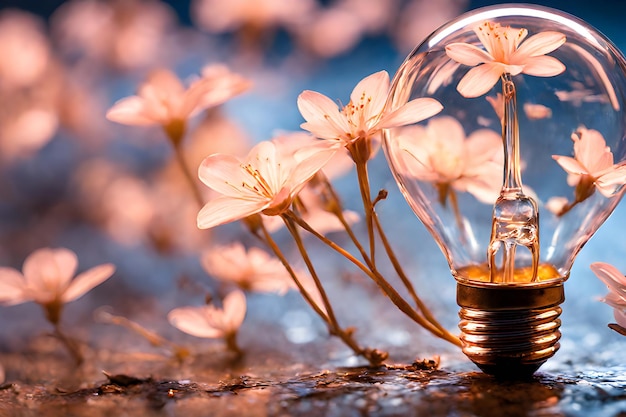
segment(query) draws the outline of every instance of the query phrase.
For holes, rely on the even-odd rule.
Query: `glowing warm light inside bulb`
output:
[[[455,274],[457,279],[464,281],[471,281],[501,283],[505,282],[503,272],[501,268],[494,271],[494,281],[491,280],[491,272],[486,263],[482,265],[471,265],[458,269]],[[543,263],[538,266],[537,274],[537,278],[534,283],[556,279],[564,278],[552,264]],[[529,265],[525,267],[516,267],[511,281],[506,281],[506,283],[525,284],[533,282],[533,267]]]

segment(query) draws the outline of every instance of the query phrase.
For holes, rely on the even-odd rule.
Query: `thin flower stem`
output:
[[[57,322],[54,326],[54,336],[60,340],[67,349],[74,360],[77,366],[81,365],[84,361],[84,358],[76,341],[72,339],[63,332]]]
[[[338,195],[331,184],[325,176],[323,176],[322,181],[333,201],[331,212],[336,216],[353,243],[370,269],[375,269],[375,266],[369,257],[367,253],[354,233],[351,227],[345,218],[341,202]]]
[[[305,300],[322,319],[324,322],[329,323],[329,317],[326,315],[312,298],[300,281],[288,261],[279,247],[269,233],[264,225],[262,223],[260,227],[263,233],[264,240],[281,262],[293,280]]]
[[[434,317],[430,311],[417,294],[413,286],[398,260],[385,234],[376,212],[374,210],[373,215],[374,222],[388,257],[398,275],[415,303],[426,319],[443,333],[446,333],[452,339],[456,339],[457,337],[449,333]]]
[[[372,265],[375,265],[375,240],[373,220],[372,216],[373,206],[370,194],[370,187],[366,161],[357,161],[355,162],[357,173],[357,178],[358,182],[364,209],[366,226],[367,226],[370,253],[369,255]]]
[[[313,265],[299,233],[292,219],[285,215],[283,218],[287,227],[295,241],[301,255],[312,277],[319,292],[328,315],[329,323],[328,323],[332,333],[337,336],[358,355],[363,355],[366,351],[358,345],[350,334],[342,329],[337,320],[325,290]]]
[[[172,142],[176,159],[179,165],[187,183],[189,184],[195,200],[201,209],[204,205],[204,200],[201,193],[197,183],[194,177],[191,173],[189,166],[186,161],[180,145],[177,145]]]
[[[105,311],[99,311],[97,317],[101,322],[117,325],[123,327],[137,334],[142,337],[155,347],[164,347],[169,350],[174,358],[180,362],[189,356],[190,352],[186,347],[176,344],[164,338],[156,333],[145,328],[139,324],[125,317],[116,315]]]
[[[427,320],[444,333],[448,333],[449,337],[453,339],[457,337],[448,332],[434,317],[430,311],[418,296],[412,284],[408,278],[396,256],[388,240],[375,210],[372,213],[375,226],[380,236],[387,255],[395,270],[405,286],[414,302]],[[339,198],[332,185],[324,176],[322,181],[335,204],[332,204],[333,212],[342,224],[347,233],[361,254],[364,260],[370,269],[375,270],[375,265],[371,264],[364,249],[354,234],[350,226],[343,215]]]
[[[294,239],[301,256],[305,263],[309,272],[310,273],[319,292],[330,323],[334,329],[339,327],[339,326],[335,315],[325,290],[322,284],[305,247],[293,221],[289,217],[285,216],[283,218],[288,230]]]
[[[443,332],[418,314],[416,310],[387,282],[377,270],[370,269],[351,254],[326,237],[320,234],[312,228],[303,220],[299,218],[289,211],[284,214],[290,217],[301,227],[310,233],[351,262],[360,269],[373,280],[398,308],[410,318],[435,335],[460,347],[459,339]]]
[[[243,356],[244,352],[243,351],[239,346],[237,342],[237,331],[235,331],[225,335],[224,338],[228,350],[232,352],[238,357],[239,357]]]

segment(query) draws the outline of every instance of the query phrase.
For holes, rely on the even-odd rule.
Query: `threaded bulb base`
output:
[[[459,312],[462,348],[463,352],[484,372],[499,378],[514,379],[528,378],[559,349],[561,303],[565,300],[562,282],[551,286],[531,287],[523,286],[516,287],[476,286],[459,282],[457,286],[457,302],[461,308]]]

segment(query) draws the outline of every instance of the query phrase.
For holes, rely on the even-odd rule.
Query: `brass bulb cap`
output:
[[[466,356],[471,360],[485,373],[504,379],[527,379],[559,349],[561,303],[565,300],[563,283],[559,282],[552,285],[544,283],[536,286],[503,286],[474,284],[458,281],[457,286],[457,303],[461,307],[459,311],[462,349]]]

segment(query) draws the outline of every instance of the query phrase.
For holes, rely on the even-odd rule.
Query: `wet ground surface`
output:
[[[377,368],[361,366],[342,366],[340,362],[349,363],[355,358],[344,357],[341,361],[315,364],[320,352],[310,347],[303,349],[248,352],[243,358],[236,359],[217,347],[179,363],[161,353],[96,351],[87,352],[85,364],[78,368],[73,367],[68,357],[54,348],[56,341],[41,337],[26,353],[1,355],[7,374],[6,382],[0,388],[0,416],[201,416],[495,416],[626,416],[626,367],[618,365],[606,366],[607,357],[619,357],[619,352],[598,352],[597,359],[577,357],[574,350],[557,355],[528,381],[501,381],[483,374],[459,353],[451,352],[442,356],[440,365],[434,357],[413,362],[409,360]],[[327,352],[341,347],[331,343],[317,346]]]

